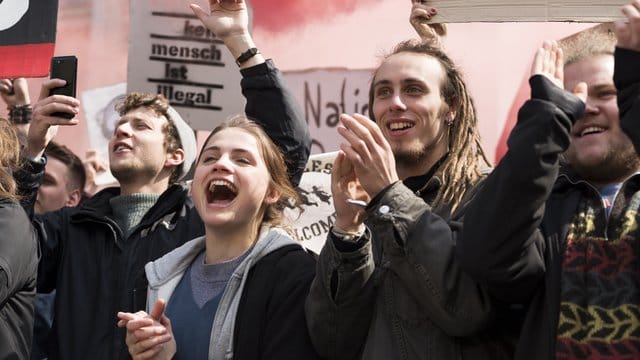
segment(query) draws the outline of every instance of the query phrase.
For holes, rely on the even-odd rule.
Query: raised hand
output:
[[[248,13],[246,5],[243,0],[209,0],[209,12],[206,11],[196,4],[191,4],[190,6],[195,14],[209,30],[210,30],[219,38],[224,41],[227,37],[244,36],[248,34]]]
[[[622,13],[626,16],[626,20],[620,20],[615,22],[615,31],[617,38],[617,46],[623,48],[640,52],[640,0],[633,0],[631,3],[626,5],[621,8]]]
[[[372,197],[373,197],[389,185],[399,180],[396,170],[395,159],[390,146],[375,122],[360,114],[355,114],[352,116],[343,113],[340,117],[342,125],[338,127],[338,133],[348,142],[345,144],[341,144],[340,148],[352,165],[354,173],[359,180],[364,190]]]
[[[363,207],[348,202],[349,199],[361,201],[367,204],[370,200],[369,195],[365,192],[356,176],[353,166],[350,161],[346,156],[344,152],[340,151],[337,156],[334,162],[331,175],[331,187],[334,206],[336,213],[336,226],[345,231],[354,233],[362,230],[365,214]]]
[[[557,86],[562,89],[564,89],[564,55],[562,49],[560,48],[555,40],[548,40],[543,42],[543,44],[536,53],[532,66],[531,75],[541,75],[546,77]],[[587,85],[583,82],[579,82],[574,89],[567,89],[565,90],[570,91],[584,102],[586,102],[587,96]]]
[[[17,78],[12,80],[10,79],[0,79],[0,95],[8,107],[21,106],[30,104],[30,99],[28,86],[26,78]]]
[[[78,100],[72,97],[61,95],[56,95],[48,96],[51,89],[65,85],[65,81],[58,79],[50,79],[43,83],[38,101],[33,107],[32,118],[27,137],[27,143],[24,151],[27,156],[34,157],[41,157],[47,144],[55,137],[59,125],[68,126],[76,125],[80,122],[76,118],[70,119],[51,116],[52,113],[59,112],[66,112],[78,114],[80,104]]]
[[[90,149],[85,152],[85,158],[83,161],[83,166],[85,170],[86,178],[84,192],[87,196],[92,196],[101,188],[96,182],[98,175],[105,172],[109,170],[109,166],[107,161],[103,158],[100,155],[95,149]]]
[[[442,43],[440,38],[446,34],[446,24],[429,24],[428,21],[430,21],[433,16],[437,15],[437,11],[438,10],[429,5],[429,0],[412,0],[412,7],[410,15],[410,22],[420,37],[424,41],[432,41],[438,44]]]
[[[153,359],[159,360],[172,359],[176,351],[176,346],[173,336],[170,320],[164,315],[165,301],[161,299],[156,302],[151,314],[141,311],[134,313],[120,312],[116,315],[119,319],[117,325],[127,329],[126,342],[130,354],[134,360]]]
[[[542,47],[538,49],[534,58],[531,73],[531,75],[542,75],[546,77],[560,88],[564,88],[564,58],[562,49],[560,48],[555,40],[548,40],[543,42]]]

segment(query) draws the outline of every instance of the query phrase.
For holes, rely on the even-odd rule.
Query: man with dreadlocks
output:
[[[517,359],[640,359],[640,353],[640,235],[638,221],[640,202],[640,23],[640,0],[636,0],[622,8],[627,21],[616,23],[613,33],[600,27],[560,42],[546,42],[537,52],[530,80],[531,97],[519,111],[517,123],[508,138],[509,150],[495,170],[487,179],[467,211],[464,232],[459,241],[458,253],[461,265],[476,279],[487,286],[494,297],[508,303],[528,301],[527,313],[515,355]]]
[[[306,305],[308,326],[316,349],[324,357],[330,359],[494,359],[511,358],[506,339],[486,326],[492,314],[488,294],[460,269],[454,256],[456,237],[461,228],[464,210],[488,164],[480,144],[475,110],[460,72],[438,45],[409,41],[399,44],[375,71],[369,93],[369,119],[361,115],[342,115],[338,131],[345,141],[335,161],[332,173],[332,183],[336,220],[328,239],[319,257],[316,275]]]

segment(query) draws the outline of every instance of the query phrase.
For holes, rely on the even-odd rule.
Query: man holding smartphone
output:
[[[145,309],[147,283],[143,267],[147,262],[158,258],[189,240],[204,234],[203,226],[188,196],[188,188],[177,181],[189,170],[196,153],[193,131],[184,131],[185,123],[161,95],[132,93],[128,95],[119,108],[122,116],[111,139],[109,151],[111,171],[120,183],[120,187],[105,189],[76,209],[68,208],[33,218],[39,233],[42,251],[38,280],[40,290],[58,289],[50,358],[77,359],[110,359],[129,358],[123,329],[117,328],[115,314],[119,311],[133,312]],[[247,100],[246,113],[261,125],[291,161],[289,171],[294,183],[298,183],[309,153],[310,138],[306,124],[292,94],[285,87],[282,76],[270,60],[265,60],[257,50],[248,30],[248,14],[243,0],[210,1],[211,15],[203,15],[207,27],[222,40],[238,62],[243,76],[241,87]],[[34,106],[32,124],[25,153],[31,159],[20,177],[25,196],[25,208],[32,214],[32,201],[43,165],[39,160],[45,145],[50,141],[59,125],[75,125],[77,120],[51,116],[53,112],[64,111],[77,115],[80,104],[75,98],[59,95],[48,96],[50,89],[64,85],[62,80],[52,79],[44,83],[39,101]]]

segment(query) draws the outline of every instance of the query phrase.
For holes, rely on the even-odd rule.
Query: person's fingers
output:
[[[204,22],[205,20],[209,15],[207,12],[198,5],[193,3],[189,5],[192,10],[196,16],[200,19],[200,21]]]
[[[134,355],[132,353],[132,358],[135,360],[146,360],[151,359],[157,355],[163,348],[161,344],[160,346],[149,348],[140,353],[138,353]]]
[[[367,145],[364,140],[359,137],[351,130],[343,126],[338,126],[337,129],[338,133],[346,140],[348,144],[343,144],[339,147],[345,152],[346,157],[354,164],[362,164],[362,159],[370,159],[370,153]]]
[[[118,318],[121,319],[131,320],[134,317],[133,314],[132,314],[128,312],[118,312],[117,315]]]
[[[551,59],[551,48],[552,46],[550,41],[546,40],[545,40],[543,44],[544,53],[543,68],[544,73],[548,73],[549,71]]]
[[[160,319],[160,323],[164,326],[165,326],[169,333],[172,333],[172,328],[170,319],[164,314],[162,314]]]
[[[368,158],[368,154],[371,153],[375,144],[375,140],[369,128],[362,123],[356,115],[350,116],[346,114],[339,115],[344,128],[349,131],[345,131],[339,127],[339,133],[348,140],[349,140],[352,147],[361,154],[364,158]]]
[[[165,303],[164,299],[158,299],[153,308],[150,314],[151,317],[156,320],[159,320],[161,316],[164,312],[165,307]]]
[[[621,7],[621,11],[626,18],[619,20],[614,23],[614,29],[618,42],[619,47],[633,50],[640,51],[640,0],[635,0]]]
[[[131,331],[135,338],[141,340],[146,339],[157,336],[163,335],[168,333],[167,328],[160,324],[161,325],[156,325],[144,326],[137,329]]]
[[[355,151],[351,145],[346,144],[342,143],[344,144],[340,144],[340,149],[345,155],[346,160],[350,162],[355,166],[356,165],[361,166],[362,164],[362,160],[360,155],[356,150]]]
[[[632,38],[637,35],[638,31],[640,31],[640,0],[634,0],[629,4],[623,7],[622,12],[627,18],[629,26],[630,33]],[[639,39],[635,39],[636,41]]]
[[[354,119],[361,125],[368,130],[368,134],[373,138],[374,142],[378,145],[384,146],[387,142],[378,125],[373,121],[367,117],[361,114],[356,113],[351,117]]]
[[[577,84],[573,90],[574,95],[576,95],[582,102],[586,103],[586,102],[588,95],[588,87],[586,83],[585,82],[581,82]]]
[[[64,86],[66,83],[66,81],[61,79],[57,79],[53,78],[55,79],[49,79],[42,83],[39,99],[44,99],[48,97],[49,97],[50,90],[55,88]]]
[[[552,41],[551,44],[550,55],[548,67],[548,72],[550,76],[554,76],[556,68],[557,60],[557,54],[558,46],[556,41]]]
[[[103,172],[107,170],[108,170],[108,164],[103,160],[95,160],[92,165],[93,165],[94,170],[99,173],[99,172]]]
[[[134,359],[149,359],[156,355],[163,350],[164,344],[171,340],[172,337],[168,334],[164,334],[162,335],[149,337],[141,340],[137,342],[133,343],[129,346],[130,353]]]
[[[614,31],[618,40],[618,42],[622,45],[629,41],[628,40],[630,36],[630,30],[628,24],[625,20],[619,19],[621,20],[616,20],[614,23]]]
[[[532,65],[531,76],[541,74],[542,70],[544,55],[544,50],[541,46],[536,52]]]
[[[564,54],[562,48],[558,46],[556,52],[556,57],[555,70],[554,77],[559,80],[559,82],[561,85],[564,79]]]
[[[630,20],[640,17],[640,0],[635,0],[630,3],[622,7],[622,11],[625,16]]]
[[[117,314],[117,318],[121,320],[128,321],[133,320],[136,318],[134,314],[126,312],[118,312]]]
[[[412,10],[411,15],[411,19],[415,21],[417,22],[415,23],[422,23],[424,19],[425,20],[430,20],[433,14],[431,13],[426,9],[418,7],[414,7]]]
[[[338,154],[334,160],[332,169],[331,174],[331,178],[332,182],[337,183],[338,183],[345,173],[345,156],[344,152],[338,150]]]
[[[154,326],[155,322],[154,319],[146,317],[144,318],[137,318],[136,316],[136,318],[129,320],[126,325],[127,331],[133,333],[138,330],[146,327],[150,327]]]
[[[9,94],[13,86],[12,81],[8,79],[0,79],[0,92],[2,92],[8,94]]]
[[[32,113],[32,126],[36,123],[41,123],[47,126],[61,125],[66,126],[77,125],[80,121],[76,118],[69,119],[61,117],[51,116],[51,114],[58,112],[67,112],[75,115],[78,114],[79,110],[78,106],[73,106],[57,102],[50,102],[47,104],[40,104],[34,107]]]

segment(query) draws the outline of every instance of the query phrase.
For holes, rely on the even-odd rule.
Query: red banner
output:
[[[58,0],[1,0],[0,5],[0,78],[31,77],[38,77],[47,76],[49,72],[50,60],[54,53]]]

